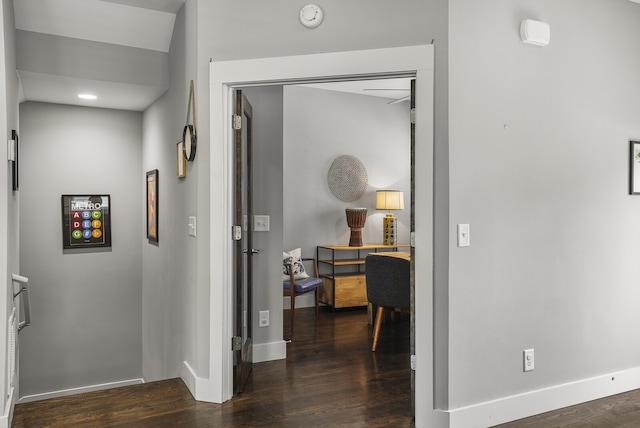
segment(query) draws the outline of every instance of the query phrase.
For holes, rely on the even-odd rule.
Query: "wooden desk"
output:
[[[317,246],[316,255],[320,276],[323,280],[323,284],[320,301],[331,306],[333,309],[349,307],[368,306],[364,269],[365,259],[368,254],[402,254],[406,252],[397,252],[398,247],[408,248],[407,244],[388,245],[380,244],[365,244],[360,247],[356,247],[345,245],[323,245]]]
[[[410,252],[402,251],[395,251],[393,252],[381,252],[371,253],[368,255],[378,255],[383,256],[396,257],[411,261],[410,254]]]

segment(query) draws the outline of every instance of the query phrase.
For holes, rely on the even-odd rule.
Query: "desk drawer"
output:
[[[322,301],[336,308],[367,306],[366,285],[364,272],[356,274],[351,274],[337,275],[334,277],[323,277],[323,288]]]

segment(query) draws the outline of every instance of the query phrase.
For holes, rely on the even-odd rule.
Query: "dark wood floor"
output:
[[[255,364],[246,392],[221,405],[196,402],[179,379],[151,383],[16,405],[12,427],[292,427],[314,427],[337,426],[362,427],[413,427],[411,412],[409,354],[409,322],[383,324],[377,352],[370,352],[371,328],[367,322],[366,311],[321,312],[316,322],[313,309],[296,310],[296,329],[293,342],[287,345],[288,359]],[[288,327],[288,312],[285,316],[285,332]]]

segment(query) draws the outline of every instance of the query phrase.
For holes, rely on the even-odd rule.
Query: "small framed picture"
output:
[[[154,169],[146,173],[146,191],[147,213],[147,237],[150,242],[158,242],[158,170]]]
[[[11,138],[13,142],[13,156],[11,166],[12,164],[12,191],[19,191],[19,138],[16,130],[12,130],[12,134]]]
[[[177,143],[176,150],[176,174],[177,178],[186,178],[186,159],[184,151],[184,143],[181,141]]]
[[[629,185],[629,194],[640,194],[640,141],[630,141],[630,154]]]

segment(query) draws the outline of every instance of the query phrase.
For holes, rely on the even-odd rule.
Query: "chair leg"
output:
[[[379,334],[384,314],[384,307],[382,306],[378,306],[375,322],[373,334],[373,340],[372,351],[375,352],[376,350],[378,339]]]
[[[295,293],[292,289],[290,301],[291,308],[290,309],[290,325],[291,337],[293,337],[294,323],[295,302]]]
[[[319,287],[316,287],[315,290],[315,304],[316,318],[318,317],[319,309],[319,302],[318,304],[319,298]]]

